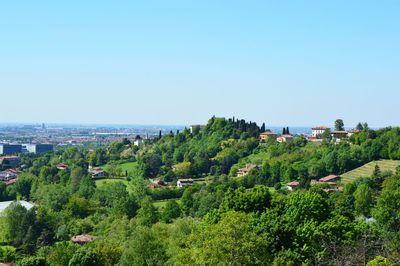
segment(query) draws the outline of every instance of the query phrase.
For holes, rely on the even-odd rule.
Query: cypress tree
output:
[[[286,134],[286,130],[287,129],[283,128],[282,133],[282,135],[285,135]]]
[[[160,129],[159,134],[159,139],[163,138],[162,137],[162,134]]]
[[[289,132],[289,128],[287,126],[286,130],[286,134],[291,134]]]
[[[261,132],[265,132],[265,123],[263,123],[260,130]]]

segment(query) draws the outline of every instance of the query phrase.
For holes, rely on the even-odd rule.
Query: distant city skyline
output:
[[[0,45],[0,82],[2,115],[0,123],[21,123],[179,125],[206,123],[210,117],[235,117],[272,126],[332,126],[337,118],[343,119],[346,127],[353,127],[359,122],[367,122],[372,127],[400,126],[400,117],[397,113],[400,95],[400,3],[396,1],[343,1],[207,1],[92,1],[33,1],[3,2],[0,9],[0,23],[3,27]]]

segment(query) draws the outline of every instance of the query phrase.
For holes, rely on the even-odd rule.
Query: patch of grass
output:
[[[127,171],[129,173],[133,173],[137,170],[138,164],[137,162],[128,162],[130,163],[119,164],[118,167],[119,167],[123,170],[121,171]]]
[[[97,187],[101,187],[114,182],[121,182],[127,186],[127,190],[130,194],[132,191],[130,189],[129,185],[128,187],[128,181],[124,179],[120,179],[111,178],[107,179],[101,179],[95,180],[96,185]]]
[[[370,177],[372,174],[374,170],[376,163],[380,168],[381,172],[390,171],[395,172],[396,167],[400,165],[400,160],[380,160],[378,161],[373,161],[351,171],[345,173],[341,175],[341,181],[344,183],[348,183],[353,181],[360,177]]]
[[[153,203],[155,207],[159,208],[160,209],[164,209],[166,204],[168,200],[164,200],[162,201],[157,201]],[[175,199],[175,200],[179,205],[180,203],[180,199]]]

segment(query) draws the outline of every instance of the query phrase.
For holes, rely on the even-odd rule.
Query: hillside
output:
[[[382,172],[387,171],[391,171],[395,174],[396,167],[400,165],[400,160],[379,160],[377,161],[373,161],[355,169],[345,173],[345,174],[341,175],[342,179],[342,182],[347,183],[351,182],[360,177],[370,177],[372,174],[374,170],[376,164],[379,166]]]

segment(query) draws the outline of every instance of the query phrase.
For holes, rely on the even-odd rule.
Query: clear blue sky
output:
[[[212,115],[229,117],[233,116],[267,124],[296,126],[331,125],[336,118],[342,118],[347,126],[353,126],[359,121],[366,121],[372,126],[400,125],[400,15],[400,1],[320,1],[187,1],[28,1],[3,1],[0,5],[0,60],[1,122],[168,124],[204,123]]]

